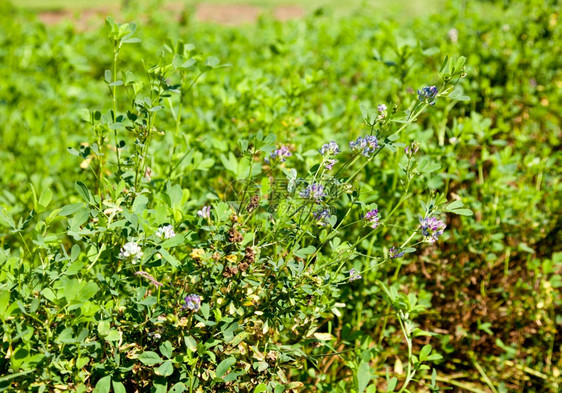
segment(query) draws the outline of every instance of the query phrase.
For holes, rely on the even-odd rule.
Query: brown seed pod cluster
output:
[[[224,277],[229,278],[237,274],[238,274],[239,271],[237,267],[235,267],[227,266],[224,271],[223,274]]]
[[[249,267],[249,266],[255,262],[255,259],[256,253],[252,247],[248,245],[245,249],[245,253],[243,258],[241,262],[238,266],[239,270],[242,271],[246,271]]]
[[[254,211],[258,206],[259,208],[260,197],[257,195],[253,195],[255,196],[252,196],[246,208],[247,212],[250,213]]]
[[[247,246],[245,249],[245,254],[243,260],[245,262],[249,264],[251,264],[255,262],[255,258],[256,254],[255,250],[250,246]]]
[[[243,236],[234,226],[229,230],[228,234],[228,238],[229,242],[234,243],[238,243],[242,242],[243,238]]]

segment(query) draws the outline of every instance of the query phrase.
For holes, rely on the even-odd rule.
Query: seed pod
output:
[[[252,196],[248,205],[246,209],[248,213],[250,213],[254,211],[258,206],[259,208],[260,197],[257,195],[253,195],[255,196]]]
[[[245,248],[245,254],[243,260],[245,262],[248,264],[251,264],[255,262],[255,254],[256,254],[253,248],[249,246]]]
[[[233,227],[229,230],[228,235],[229,235],[228,238],[229,242],[234,243],[238,243],[242,242],[243,238],[242,234],[239,233],[235,227]]]
[[[237,274],[238,274],[238,268],[236,267],[226,267],[224,273],[223,271],[223,276],[227,278],[229,278]]]

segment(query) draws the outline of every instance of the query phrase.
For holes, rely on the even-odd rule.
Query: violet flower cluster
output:
[[[373,135],[368,135],[364,137],[358,137],[356,141],[349,142],[349,146],[353,152],[360,151],[363,156],[370,157],[375,151],[379,147],[377,138]]]
[[[418,152],[420,146],[419,142],[416,141],[411,144],[411,146],[406,146],[404,150],[405,154],[410,157],[414,155]]]
[[[182,308],[183,309],[187,309],[191,311],[196,312],[200,309],[201,305],[201,297],[198,295],[194,294],[190,294],[184,298],[184,302],[185,302]]]
[[[278,160],[281,162],[285,162],[287,157],[293,156],[288,147],[289,146],[283,145],[278,149],[274,150],[269,156],[264,159],[265,162],[269,164],[273,161]]]
[[[402,257],[405,253],[402,251],[401,251],[394,246],[389,249],[389,257],[392,259],[394,259]]]
[[[417,91],[418,97],[421,102],[425,102],[431,105],[435,104],[434,100],[438,92],[438,90],[436,86],[427,86]]]
[[[364,219],[367,225],[369,225],[372,229],[376,229],[379,225],[379,221],[380,217],[378,213],[378,209],[374,209],[369,211],[365,214]]]
[[[440,235],[442,235],[446,226],[444,222],[434,217],[423,218],[422,220],[421,216],[419,220],[420,222],[420,226],[423,235],[426,241],[430,243],[435,243]]]
[[[198,216],[205,219],[209,219],[210,218],[210,214],[211,206],[203,206],[197,213]]]
[[[313,183],[309,185],[300,193],[300,197],[307,199],[312,199],[317,203],[318,203],[327,195],[324,191],[324,186],[321,184],[317,183]]]
[[[331,216],[331,214],[329,210],[325,208],[320,208],[313,213],[314,220],[316,221],[317,225],[321,226],[325,226],[329,225],[329,220]]]
[[[359,273],[355,268],[351,268],[349,272],[349,277],[348,281],[351,282],[353,281],[362,279],[362,277]]]
[[[323,145],[321,149],[319,150],[322,155],[326,157],[332,157],[340,153],[339,145],[334,141],[330,141],[329,143]],[[333,166],[339,161],[333,158],[326,158],[325,163],[325,167],[329,170],[330,170],[334,167]]]

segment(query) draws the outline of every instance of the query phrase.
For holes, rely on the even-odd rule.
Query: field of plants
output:
[[[300,18],[280,22],[271,11],[250,23],[230,27],[197,20],[194,3],[171,15],[161,1],[132,2],[95,28],[66,22],[46,26],[25,5],[0,2],[0,392],[276,392],[470,392],[479,393],[538,392],[559,393],[562,389],[562,313],[561,58],[560,3],[555,0],[452,1],[432,12],[391,17],[365,1],[346,10],[308,5]]]

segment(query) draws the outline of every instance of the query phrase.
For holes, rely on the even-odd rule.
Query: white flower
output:
[[[453,28],[448,31],[449,40],[450,38],[451,42],[456,43],[458,42],[458,32],[456,28]]]
[[[121,248],[120,253],[120,258],[125,259],[131,259],[132,263],[135,264],[142,258],[143,254],[141,247],[136,242],[132,241],[127,243]]]
[[[199,211],[198,209],[197,215],[202,218],[208,219],[210,218],[210,214],[211,206],[203,206]]]
[[[157,230],[156,235],[162,239],[170,239],[174,237],[176,235],[172,226],[170,225],[166,225],[168,226],[161,227]]]

